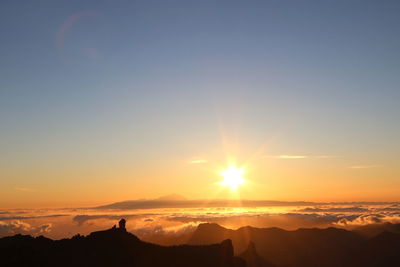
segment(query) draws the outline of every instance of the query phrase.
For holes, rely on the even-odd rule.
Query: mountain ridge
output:
[[[191,235],[186,245],[163,246],[143,241],[133,234],[126,231],[125,226],[125,220],[121,220],[119,227],[93,232],[86,236],[76,235],[69,239],[53,240],[42,236],[34,237],[27,235],[17,235],[0,238],[0,256],[3,260],[1,266],[41,266],[45,267],[52,266],[68,267],[73,266],[137,266],[162,267],[166,266],[219,267],[294,267],[341,266],[345,267],[400,266],[400,234],[396,232],[400,224],[378,224],[370,227],[379,234],[369,237],[356,229],[352,231],[331,227],[322,229],[318,228],[300,228],[296,230],[285,230],[277,227],[261,228],[246,226],[235,229],[229,229],[215,223],[208,223],[200,224]],[[368,229],[359,227],[363,230]]]
[[[202,245],[212,243],[216,243],[224,239],[228,239],[232,240],[235,253],[246,260],[248,266],[294,266],[299,267],[324,266],[400,266],[400,234],[384,231],[376,236],[369,238],[354,231],[331,227],[322,229],[318,228],[300,228],[296,230],[286,230],[274,227],[268,228],[259,228],[247,226],[239,228],[235,230],[225,228],[219,225],[207,223],[205,224],[200,224],[193,234],[188,244],[193,244]],[[364,259],[366,254],[372,255],[370,261]],[[374,265],[373,262],[377,262],[381,265]],[[394,226],[389,229],[397,229]],[[380,251],[375,254],[374,251]]]
[[[120,201],[93,207],[93,209],[139,209],[162,208],[180,208],[201,207],[205,205],[208,207],[244,207],[277,206],[309,206],[332,205],[380,205],[399,204],[399,202],[372,202],[368,201],[352,202],[323,202],[301,201],[290,201],[268,200],[234,199],[188,199],[181,195],[177,194],[171,194],[152,199],[141,199]]]
[[[241,259],[233,256],[233,249],[231,240],[225,240],[217,244],[202,246],[181,245],[179,246],[162,246],[142,241],[134,235],[126,231],[122,223],[123,227],[114,227],[110,229],[101,231],[93,232],[86,236],[76,235],[70,239],[52,240],[42,236],[36,237],[25,235],[18,235],[6,237],[0,239],[0,256],[2,260],[2,266],[6,267],[39,266],[43,267],[52,266],[66,267],[79,266],[94,266],[98,267],[115,266],[122,266],[139,267],[143,266],[154,267],[185,267],[189,266],[198,267],[208,266],[213,267],[245,267],[245,262]]]

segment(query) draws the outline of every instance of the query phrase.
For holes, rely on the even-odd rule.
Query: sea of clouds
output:
[[[321,228],[336,227],[351,229],[362,225],[387,222],[400,223],[400,203],[366,203],[338,204],[331,204],[317,204],[310,206],[249,207],[245,208],[239,207],[229,207],[169,208],[122,210],[104,209],[34,209],[0,210],[0,237],[18,234],[27,234],[35,236],[42,235],[55,239],[70,237],[78,233],[85,235],[91,232],[110,228],[117,223],[119,219],[123,218],[127,219],[127,230],[147,241],[168,245],[173,244],[185,243],[187,236],[194,231],[200,223],[217,223],[225,227],[235,229],[243,226],[264,227],[278,227],[290,230],[317,227]]]

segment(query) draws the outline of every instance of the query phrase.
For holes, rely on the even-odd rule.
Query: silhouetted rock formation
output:
[[[203,246],[193,246],[187,245],[167,247],[160,246],[144,242],[125,230],[125,223],[121,220],[119,224],[119,229],[114,227],[109,230],[94,232],[87,236],[77,235],[70,239],[65,239],[54,241],[44,237],[34,237],[21,235],[17,235],[0,239],[0,248],[1,266],[6,267],[10,266],[17,267],[21,266],[38,267],[46,267],[50,266],[65,267],[80,266],[84,267],[93,266],[100,267],[105,266],[144,267],[163,266],[176,267],[244,267],[246,263],[242,260],[233,256],[233,249],[231,240],[225,240],[218,244]]]
[[[125,219],[121,219],[119,222],[119,229],[123,231],[126,231],[126,220]]]
[[[235,254],[246,260],[249,266],[260,267],[266,264],[273,264],[279,266],[295,266],[299,267],[324,266],[400,266],[400,234],[384,232],[373,238],[368,238],[360,235],[355,232],[335,228],[319,229],[300,229],[293,231],[288,231],[277,228],[263,228],[243,227],[236,230],[232,230],[224,228],[216,224],[201,224],[193,234],[188,244],[206,245],[204,244],[216,243],[226,239],[231,239],[235,249]]]

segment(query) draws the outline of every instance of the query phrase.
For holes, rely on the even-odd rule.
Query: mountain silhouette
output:
[[[107,267],[111,266],[148,267],[185,267],[189,266],[198,267],[245,267],[245,262],[241,259],[233,256],[233,249],[231,240],[225,240],[217,244],[198,246],[185,245],[166,247],[144,242],[132,234],[126,231],[125,227],[125,222],[121,220],[119,228],[114,227],[108,230],[94,232],[86,236],[76,235],[70,239],[52,240],[41,236],[35,238],[28,235],[17,235],[0,239],[0,248],[1,266],[6,267],[10,266],[17,267],[21,266],[38,267],[61,266],[59,267],[86,266]]]
[[[243,199],[239,200],[235,199],[187,199],[182,196],[175,194],[164,196],[154,199],[143,199],[122,201],[95,207],[92,208],[97,209],[115,209],[119,210],[132,209],[142,209],[165,208],[195,208],[203,206],[206,202],[208,207],[249,207],[272,206],[309,206],[319,204],[321,205],[326,203],[319,203],[298,201],[292,202],[265,200],[249,200]]]
[[[216,224],[200,224],[188,242],[190,244],[202,245],[221,242],[221,240],[230,239],[232,240],[236,254],[245,259],[249,266],[296,266],[300,267],[321,266],[400,266],[395,264],[399,262],[400,256],[400,238],[398,234],[389,232],[384,232],[373,238],[367,238],[355,232],[336,228],[319,229],[315,228],[311,229],[300,229],[293,231],[289,231],[277,228],[265,228],[243,227],[236,230],[227,229]]]
[[[107,230],[94,232],[86,236],[77,235],[69,239],[53,240],[40,236],[18,235],[0,238],[0,260],[1,266],[12,267],[43,267],[58,266],[63,267],[82,266],[92,266],[101,267],[105,266],[156,267],[246,267],[314,267],[318,266],[371,267],[400,266],[400,234],[396,232],[399,226],[394,224],[383,224],[371,227],[375,233],[377,228],[386,229],[371,237],[359,232],[368,228],[363,227],[355,231],[333,228],[319,229],[315,228],[290,231],[277,228],[257,228],[246,226],[233,231],[213,223],[200,224],[190,237],[188,245],[170,246],[157,245],[143,241],[125,230],[125,220],[120,220],[119,225]]]
[[[387,222],[385,223],[369,224],[355,228],[353,231],[363,236],[371,238],[376,236],[386,231],[387,232],[397,233],[400,234],[400,224],[395,224]]]
[[[155,199],[155,200],[160,201],[184,201],[188,200],[183,196],[178,194],[170,194],[168,195],[162,196]]]
[[[359,249],[351,260],[350,266],[400,266],[400,234],[386,231],[384,231],[376,236],[367,240]]]
[[[250,242],[246,250],[239,255],[239,257],[245,260],[246,264],[247,267],[272,267],[277,266],[273,264],[268,262],[258,255],[257,250],[256,252],[255,244],[252,242]]]

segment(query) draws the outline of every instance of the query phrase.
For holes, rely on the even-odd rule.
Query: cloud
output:
[[[91,221],[102,219],[117,221],[121,219],[121,218],[130,219],[136,219],[141,218],[147,216],[151,216],[156,215],[158,214],[125,214],[115,215],[109,214],[89,215],[77,215],[73,217],[73,221],[79,223],[77,224],[81,225],[86,222]]]
[[[324,159],[335,158],[338,156],[330,155],[277,155],[275,156],[268,156],[270,157],[278,159],[304,159],[309,158],[320,159]]]
[[[297,211],[304,212],[366,212],[370,210],[367,208],[359,207],[355,206],[353,207],[329,207],[325,208],[313,207],[309,207],[301,209],[300,209]]]
[[[46,224],[43,224],[35,227],[25,222],[23,222],[19,220],[15,220],[15,221],[8,222],[4,222],[0,221],[0,236],[8,236],[18,234],[33,235],[37,235],[49,232],[52,226],[50,223]]]
[[[376,208],[375,210],[377,211],[388,212],[399,212],[400,214],[400,207],[396,205],[392,205],[392,206],[380,208]]]
[[[247,225],[260,228],[275,227],[290,230],[301,228],[312,228],[341,227],[350,229],[364,224],[388,222],[400,222],[400,202],[364,202],[330,203],[255,201],[249,201],[243,200],[244,207],[239,208],[224,201],[205,202],[200,201],[186,201],[192,205],[184,206],[173,206],[157,205],[145,210],[141,208],[143,203],[131,209],[109,209],[105,210],[93,209],[9,210],[0,211],[0,235],[12,235],[17,233],[37,235],[45,235],[51,238],[59,239],[79,233],[84,234],[109,228],[116,224],[122,218],[127,219],[127,229],[147,241],[162,244],[172,244],[185,243],[187,235],[200,223],[217,223],[227,228],[236,229]],[[182,236],[177,239],[177,235]]]
[[[364,169],[373,168],[380,167],[383,165],[352,165],[354,166],[350,166],[349,168],[354,169]]]
[[[195,228],[202,222],[195,222],[191,221],[186,223],[170,226],[156,225],[151,225],[140,228],[139,228],[132,230],[132,232],[138,235],[150,234],[154,234],[156,232],[165,234],[168,233],[176,233],[174,234],[186,232],[190,230],[195,230]]]
[[[302,213],[292,212],[290,213],[277,213],[251,214],[235,215],[233,214],[225,216],[209,214],[210,215],[198,215],[200,216],[193,215],[174,217],[170,217],[169,220],[185,223],[195,222],[210,223],[216,223],[232,229],[239,228],[247,225],[260,228],[277,227],[289,230],[294,230],[300,228],[312,228],[317,227],[324,228],[334,226],[339,221],[344,218],[348,220],[352,220],[358,217],[359,215],[350,214],[346,215],[342,214],[326,213],[322,214],[318,213]]]
[[[173,245],[178,245],[187,244],[192,234],[200,223],[198,222],[181,223],[170,225],[171,223],[167,221],[159,221],[154,224],[150,224],[131,230],[132,233],[136,235],[142,240],[147,242],[170,246]]]
[[[339,220],[339,221],[334,224],[336,224],[340,226],[359,225],[364,225],[377,223],[381,223],[382,221],[382,215],[374,214],[376,215],[361,215],[359,216],[354,219],[343,218]]]
[[[160,199],[146,200],[138,200],[126,201],[118,202],[93,208],[93,209],[104,210],[131,210],[146,209],[169,208],[195,208],[202,207],[206,204],[210,207],[215,207],[213,208],[222,207],[253,207],[260,206],[258,207],[277,206],[308,206],[313,205],[318,203],[308,202],[289,202],[279,201],[257,200],[249,200],[241,199],[243,200],[227,199],[221,199],[203,200],[199,199],[195,200],[174,199],[168,200],[170,199],[158,198]]]
[[[21,220],[32,219],[49,218],[53,218],[58,217],[67,216],[69,215],[59,214],[56,214],[52,215],[47,215],[23,216],[5,216],[1,217],[0,215],[0,221],[11,220]]]
[[[16,191],[27,192],[33,192],[36,190],[31,188],[25,187],[16,187],[14,188]]]
[[[343,218],[336,222],[335,225],[342,226],[358,226],[371,224],[382,223],[400,223],[400,214],[398,213],[387,214],[383,213],[377,213],[373,214],[364,214],[352,219],[350,218]]]
[[[200,159],[201,158],[197,159],[191,160],[188,162],[191,164],[203,164],[209,162],[205,159]]]
[[[304,155],[278,155],[280,156],[276,156],[273,158],[286,159],[301,159],[308,158],[308,156]]]
[[[331,155],[321,155],[317,156],[314,156],[314,158],[324,159],[333,158],[337,158],[337,156]]]

